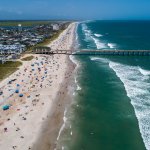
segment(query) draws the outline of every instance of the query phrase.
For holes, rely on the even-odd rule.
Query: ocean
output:
[[[78,66],[76,70],[75,80],[76,88],[73,94],[72,104],[65,113],[64,118],[65,126],[59,140],[59,148],[63,150],[146,150],[150,150],[150,56],[85,56],[75,56],[71,58]],[[77,30],[77,42],[78,44],[76,49],[92,49],[107,50],[111,49],[116,50],[118,49],[123,50],[150,50],[150,21],[87,21],[79,23]]]

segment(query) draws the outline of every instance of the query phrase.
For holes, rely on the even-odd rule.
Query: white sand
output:
[[[67,55],[55,55],[51,56],[41,55],[34,55],[34,60],[27,62],[23,62],[23,64],[18,71],[17,71],[9,77],[1,82],[0,83],[0,87],[4,94],[0,98],[0,106],[1,104],[0,111],[0,150],[14,150],[12,149],[21,150],[26,150],[30,149],[35,141],[36,141],[43,123],[47,118],[51,114],[49,114],[51,107],[52,107],[56,97],[59,90],[61,91],[60,86],[65,78],[65,74],[67,69]],[[72,44],[74,37],[75,24],[73,23],[54,41],[49,45],[53,49],[58,49],[69,50]],[[12,105],[9,110],[3,111],[1,107],[7,104]],[[17,79],[10,84],[7,83],[13,79]],[[19,89],[19,93],[15,93],[15,89]],[[19,97],[20,92],[25,96]],[[7,128],[7,131],[4,131],[4,128]],[[19,87],[15,86],[19,83]],[[39,72],[39,68],[41,69]]]

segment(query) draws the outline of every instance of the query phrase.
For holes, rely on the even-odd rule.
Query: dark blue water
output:
[[[79,32],[81,39],[80,37],[81,48],[86,48],[105,49],[109,49],[107,48],[114,49],[128,49],[126,50],[139,49],[141,50],[146,49],[150,50],[150,37],[149,39],[150,31],[150,21],[94,21],[92,22],[79,24]]]
[[[61,140],[64,150],[141,150],[150,149],[150,57],[146,56],[111,56],[107,57],[97,56],[79,56],[74,58],[80,65],[76,78],[78,87],[74,96],[74,102],[68,112],[68,125],[66,127],[65,133]],[[79,24],[77,33],[78,33],[78,45],[80,49],[129,49],[142,49],[150,50],[150,21],[93,21],[91,22],[83,22]]]

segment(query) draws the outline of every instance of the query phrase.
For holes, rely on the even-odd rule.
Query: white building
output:
[[[21,32],[22,30],[22,25],[20,24],[18,24],[18,31]]]
[[[53,30],[58,31],[59,29],[59,25],[57,24],[52,24]]]

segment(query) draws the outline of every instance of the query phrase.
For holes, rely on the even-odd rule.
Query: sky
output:
[[[60,19],[67,20],[65,19],[78,20],[101,20],[122,19],[150,19],[150,0],[0,0],[0,20],[16,20],[20,19],[29,20],[35,20]]]

